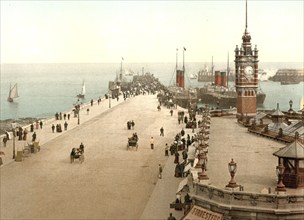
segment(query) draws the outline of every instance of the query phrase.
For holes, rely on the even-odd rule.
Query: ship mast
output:
[[[124,59],[122,56],[121,62],[120,75],[119,80],[120,78],[120,82],[122,79],[122,62]]]
[[[178,67],[178,48],[176,48],[176,71]]]
[[[229,50],[228,52],[227,65],[227,88],[230,88],[228,87],[229,75],[230,70],[229,65]]]
[[[184,48],[183,46],[183,72],[185,72],[184,59],[184,53],[186,50],[185,46]]]
[[[214,74],[214,66],[213,61],[213,57],[212,55],[212,60],[211,73],[212,77]]]

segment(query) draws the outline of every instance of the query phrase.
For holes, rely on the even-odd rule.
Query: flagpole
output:
[[[176,71],[178,67],[178,48],[176,48]]]
[[[184,53],[186,49],[184,46],[183,51],[183,71],[185,71],[184,60]]]
[[[122,56],[121,62],[120,75],[120,82],[122,79],[122,62],[124,59]]]
[[[227,67],[227,88],[228,88],[229,74],[230,70],[229,69],[229,52],[228,50],[228,54]]]

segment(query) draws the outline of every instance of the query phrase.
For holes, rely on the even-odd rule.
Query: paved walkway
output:
[[[164,156],[164,149],[165,143],[171,143],[176,133],[180,131],[183,125],[178,125],[176,109],[172,118],[167,108],[157,112],[157,103],[156,95],[143,95],[130,98],[126,101],[121,100],[111,100],[112,107],[110,110],[108,100],[104,100],[99,106],[95,103],[87,116],[86,107],[80,112],[80,125],[77,125],[77,118],[71,118],[67,131],[60,133],[52,133],[50,125],[59,123],[59,121],[48,120],[42,129],[35,130],[41,145],[41,151],[26,158],[21,162],[12,161],[12,140],[9,141],[6,148],[0,147],[6,154],[4,158],[4,164],[1,168],[1,219],[138,219],[142,218],[157,219],[166,219],[171,211],[177,217],[181,216],[181,213],[169,208],[169,204],[175,200],[175,193],[180,180],[173,177],[173,158]],[[71,165],[69,158],[70,152],[73,147],[78,147],[82,141],[85,146],[85,161],[81,164],[77,161]],[[139,139],[139,147],[138,151],[126,149],[127,139],[133,132],[137,132]],[[158,179],[158,164],[165,165],[163,179]],[[127,130],[126,124],[128,120],[135,120],[135,130]],[[151,151],[149,141],[152,135],[155,140],[155,148]],[[21,149],[26,143],[22,141],[16,141],[16,149]],[[160,126],[165,128],[165,137],[159,137]]]
[[[12,139],[6,148],[0,147],[5,152],[4,163],[0,170],[1,179],[0,190],[0,219],[156,219],[166,219],[171,211],[178,220],[184,213],[169,208],[169,204],[173,202],[176,197],[175,193],[182,178],[175,178],[173,156],[164,156],[165,143],[171,144],[174,136],[185,126],[177,123],[177,108],[171,118],[168,108],[157,111],[156,107],[158,103],[155,95],[142,95],[123,101],[112,100],[110,110],[108,100],[104,100],[99,106],[95,104],[90,109],[90,115],[86,114],[86,106],[80,113],[80,125],[77,125],[77,118],[71,118],[68,130],[61,133],[52,133],[50,124],[59,122],[53,120],[47,121],[43,129],[36,130],[38,138],[41,144],[41,151],[27,158],[21,162],[13,162],[12,157]],[[263,189],[270,187],[274,190],[276,182],[275,168],[278,160],[271,154],[284,145],[275,141],[252,135],[244,128],[236,123],[235,117],[212,118],[211,122],[207,171],[211,184],[223,189],[230,179],[227,165],[233,157],[239,168],[235,178],[238,184],[244,185],[244,191],[259,192]],[[82,165],[77,161],[71,165],[69,158],[70,151],[74,147],[78,147],[82,141],[85,146],[85,160]],[[126,151],[127,138],[137,131],[139,138],[139,151],[133,149]],[[135,130],[127,130],[126,124],[128,120],[135,120]],[[158,163],[164,166],[163,179],[158,179]],[[152,135],[155,140],[155,148],[151,151],[149,141]],[[288,189],[289,194],[303,194],[303,190],[296,190]],[[165,137],[159,137],[160,126],[165,128]],[[21,141],[16,141],[17,148],[22,148],[25,143]],[[187,133],[192,131],[186,129]]]

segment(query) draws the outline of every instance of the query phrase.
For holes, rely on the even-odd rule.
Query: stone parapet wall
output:
[[[240,191],[231,191],[217,188],[213,186],[196,183],[195,186],[194,195],[191,195],[193,199],[194,204],[208,209],[212,211],[220,213],[224,215],[224,219],[289,219],[292,215],[292,219],[304,219],[304,195],[293,195],[263,194]]]

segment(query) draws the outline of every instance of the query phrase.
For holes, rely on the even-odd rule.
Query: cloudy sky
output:
[[[223,1],[216,0],[210,1],[138,1],[43,1],[11,1],[1,0],[1,63],[55,63],[80,62],[84,63],[119,62],[123,56],[126,62],[175,62],[175,52],[178,47],[180,52],[184,46],[187,50],[185,55],[187,62],[201,62],[210,61],[213,55],[215,61],[226,61],[228,52],[233,58],[235,46],[241,44],[245,25],[245,0]],[[248,0],[248,29],[252,38],[252,44],[257,46],[260,52],[259,58],[265,62],[303,62],[303,0],[258,1]]]

